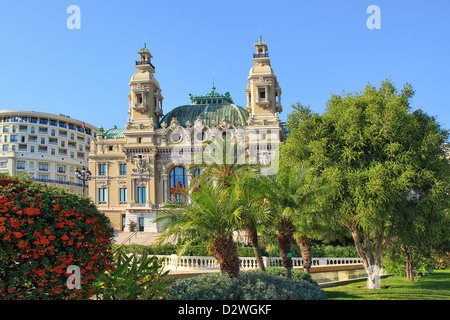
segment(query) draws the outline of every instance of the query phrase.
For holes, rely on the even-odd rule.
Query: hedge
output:
[[[325,292],[316,285],[310,282],[293,278],[289,279],[259,271],[249,271],[247,272],[242,272],[235,278],[231,278],[221,273],[204,274],[189,278],[180,279],[170,286],[164,296],[164,300],[326,300],[327,296]]]

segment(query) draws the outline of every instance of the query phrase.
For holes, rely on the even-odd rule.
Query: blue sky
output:
[[[0,2],[0,109],[32,110],[67,115],[103,128],[124,127],[128,116],[128,82],[135,71],[134,61],[138,59],[137,51],[146,43],[151,53],[164,98],[163,107],[165,113],[180,105],[189,104],[189,92],[197,96],[211,91],[214,70],[215,85],[219,93],[230,92],[235,104],[246,107],[245,89],[255,44],[260,34],[268,44],[272,66],[282,89],[282,102],[284,110],[280,117],[283,121],[291,111],[291,105],[299,101],[320,113],[324,111],[326,103],[332,93],[362,90],[367,83],[376,85],[389,76],[399,89],[407,82],[412,84],[416,92],[412,102],[413,109],[419,108],[436,117],[443,128],[450,129],[450,115],[447,95],[450,90],[450,25],[448,21],[450,0],[415,1],[391,0],[339,0],[269,1],[263,0],[193,1],[107,1],[61,0],[31,1],[18,0]],[[81,12],[81,30],[69,30],[66,25],[68,5],[79,5]],[[368,5],[378,5],[381,11],[381,30],[370,30],[365,26],[370,14],[366,13]]]

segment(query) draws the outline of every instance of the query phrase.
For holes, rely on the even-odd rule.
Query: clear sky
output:
[[[153,57],[152,61],[164,96],[163,109],[166,113],[177,106],[189,104],[189,93],[200,95],[210,92],[213,80],[219,93],[230,92],[235,104],[245,107],[246,101],[245,90],[255,44],[261,34],[268,45],[272,66],[282,89],[282,102],[284,110],[280,117],[284,121],[297,101],[309,106],[317,112],[322,113],[331,94],[362,90],[367,83],[376,85],[389,76],[399,89],[408,81],[417,92],[411,104],[414,109],[421,108],[430,115],[436,116],[443,128],[450,129],[450,115],[447,95],[450,91],[450,22],[450,0],[336,0],[270,1],[266,0],[188,1],[173,0],[159,1],[44,0],[40,1],[4,0],[0,3],[0,110],[33,110],[52,113],[61,113],[106,129],[114,126],[123,127],[128,119],[128,81],[136,71],[134,64],[145,41]],[[66,11],[71,4],[80,7],[81,29],[68,30],[66,22],[70,15]],[[381,29],[369,29],[365,23],[371,14],[366,12],[370,4],[380,7]]]

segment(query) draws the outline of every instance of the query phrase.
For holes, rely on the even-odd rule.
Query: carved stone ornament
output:
[[[136,168],[132,169],[132,172],[136,174],[141,174],[148,173],[148,168],[146,168],[146,164],[144,159],[143,158],[139,158],[136,163]]]

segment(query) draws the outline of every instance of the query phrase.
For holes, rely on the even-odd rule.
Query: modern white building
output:
[[[3,110],[0,113],[0,173],[8,173],[12,175],[28,175],[33,181],[47,183],[67,190],[72,193],[82,194],[82,182],[77,179],[75,171],[88,166],[88,155],[90,151],[90,143],[98,135],[98,128],[79,120],[73,119],[68,116],[60,114],[58,115],[33,111]],[[89,194],[86,189],[85,195]]]

